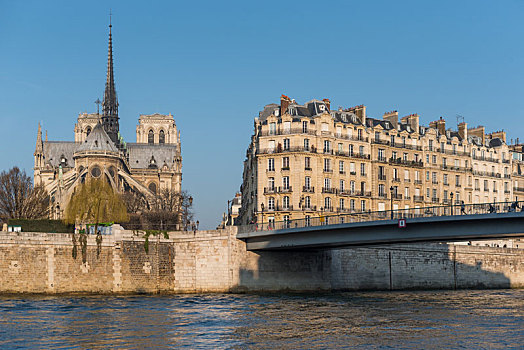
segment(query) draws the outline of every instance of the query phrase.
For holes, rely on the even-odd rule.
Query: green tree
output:
[[[32,179],[17,167],[14,167],[8,171],[2,171],[0,174],[0,216],[15,219],[37,219],[47,217],[49,208],[49,196],[43,185],[33,186]]]
[[[97,232],[98,224],[102,222],[124,222],[128,221],[128,217],[126,207],[120,195],[114,191],[110,184],[103,179],[90,179],[77,187],[65,211],[64,220],[67,223],[95,223],[95,232]]]

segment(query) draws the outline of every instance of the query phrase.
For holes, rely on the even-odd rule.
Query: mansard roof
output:
[[[76,152],[85,151],[102,151],[119,152],[115,145],[106,132],[103,127],[99,122],[93,129],[84,142],[77,147]]]

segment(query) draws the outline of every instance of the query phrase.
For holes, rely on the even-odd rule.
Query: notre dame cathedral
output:
[[[132,191],[152,199],[158,191],[165,188],[177,192],[181,192],[182,164],[180,137],[173,116],[160,114],[140,115],[136,131],[136,143],[126,143],[119,132],[118,101],[114,82],[111,25],[109,25],[109,32],[107,75],[101,113],[83,113],[79,115],[74,130],[74,141],[49,141],[46,134],[43,140],[40,124],[38,128],[36,147],[34,154],[34,185],[43,184],[51,197],[51,218],[60,219],[77,185],[84,182],[88,177],[97,178],[104,177],[117,192]]]

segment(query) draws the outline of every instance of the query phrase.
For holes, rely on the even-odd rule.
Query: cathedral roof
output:
[[[77,152],[82,151],[103,151],[118,152],[118,150],[104,129],[102,125],[99,122],[87,137],[85,141],[76,149]]]
[[[127,143],[127,148],[129,155],[129,167],[137,169],[144,169],[149,168],[151,159],[153,156],[159,168],[165,163],[170,168],[173,166],[175,157],[180,154],[178,145],[172,144],[149,144],[131,143]]]

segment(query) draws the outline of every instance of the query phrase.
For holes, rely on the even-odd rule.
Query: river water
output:
[[[140,349],[146,348],[227,349],[310,349],[368,348],[483,349],[524,349],[524,290],[484,290],[480,291],[437,291],[295,294],[219,294],[150,296],[0,296],[0,348],[102,349],[111,348]]]

